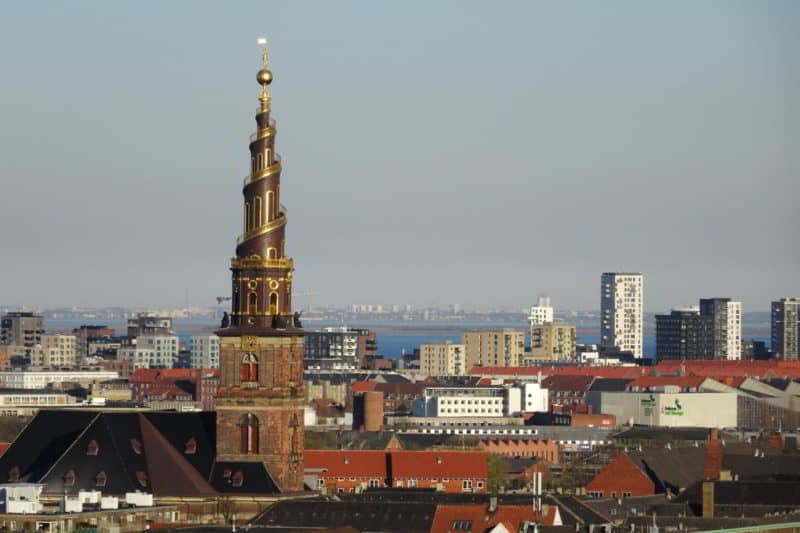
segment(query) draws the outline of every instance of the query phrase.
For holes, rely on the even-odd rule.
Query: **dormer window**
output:
[[[9,471],[8,476],[8,481],[12,483],[17,482],[20,480],[20,469],[18,466],[15,466]]]
[[[132,451],[136,454],[141,456],[142,450],[142,443],[137,439],[133,438],[129,440]]]
[[[240,471],[238,471],[233,474],[231,478],[231,482],[233,487],[242,487],[244,479],[243,473]]]
[[[63,478],[63,482],[64,486],[72,487],[75,483],[75,474],[74,470],[69,470],[64,474]]]
[[[95,477],[95,485],[98,487],[105,487],[106,485],[107,477],[105,472],[104,471],[100,471]]]
[[[87,448],[86,455],[89,456],[97,456],[99,452],[99,445],[96,440],[92,440],[88,443]]]
[[[142,471],[137,471],[136,474],[136,478],[139,485],[143,487],[147,487],[148,481],[148,477],[146,473]]]
[[[189,454],[195,454],[197,450],[197,443],[196,439],[193,437],[186,441],[184,453],[188,455]]]
[[[223,476],[225,479],[229,479],[231,477],[232,473],[233,472],[229,469],[224,469],[223,472]]]

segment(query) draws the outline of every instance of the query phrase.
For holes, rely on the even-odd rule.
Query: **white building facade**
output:
[[[530,313],[528,319],[529,325],[532,327],[539,325],[552,323],[554,319],[554,311],[549,297],[545,296],[539,296],[537,305],[530,308]]]
[[[219,368],[219,336],[211,334],[210,335],[199,335],[190,337],[191,364],[192,368]]]
[[[639,358],[643,356],[643,275],[639,273],[630,273],[615,272],[611,273],[603,273],[601,277],[601,345],[609,347],[615,347],[623,351],[631,352],[634,356]]]
[[[99,370],[95,371],[10,371],[0,372],[0,387],[15,389],[45,389],[48,385],[57,387],[64,383],[78,383],[87,388],[94,383],[115,379],[119,377],[118,371],[111,371]]]
[[[179,338],[174,335],[139,335],[135,340],[135,344],[124,346],[118,350],[118,358],[130,361],[134,365],[134,369],[151,368],[172,368],[178,358],[179,348]]]

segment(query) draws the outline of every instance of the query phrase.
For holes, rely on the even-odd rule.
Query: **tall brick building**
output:
[[[270,114],[269,86],[272,79],[264,49],[263,65],[256,78],[261,87],[256,118],[257,128],[249,143],[251,170],[244,182],[243,230],[237,241],[236,256],[231,260],[232,282],[232,309],[217,334],[220,338],[220,381],[215,402],[217,415],[216,450],[219,461],[247,461],[264,464],[282,492],[303,490],[303,371],[304,337],[298,315],[292,313],[292,284],[293,262],[285,253],[286,212],[280,202],[281,159],[275,152],[276,125]]]

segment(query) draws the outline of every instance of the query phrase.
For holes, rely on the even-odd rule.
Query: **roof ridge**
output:
[[[65,450],[51,465],[47,472],[40,478],[43,479],[47,478],[50,474],[61,461],[73,448],[77,443],[89,430],[96,422],[102,413],[98,411],[92,419]]]

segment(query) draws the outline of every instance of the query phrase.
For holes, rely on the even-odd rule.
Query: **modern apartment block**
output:
[[[468,331],[463,334],[467,373],[474,366],[491,366],[512,367],[521,366],[524,353],[524,333],[513,329],[502,329],[498,330],[484,330]]]
[[[707,316],[701,316],[699,307],[674,308],[668,315],[656,315],[656,356],[657,360],[668,359],[705,359],[713,357],[713,347],[711,331],[711,322]]]
[[[44,332],[44,324],[43,317],[30,312],[11,312],[0,318],[0,345],[21,346],[25,348],[25,355],[29,357],[36,346],[41,344],[41,339]]]
[[[711,331],[712,357],[716,359],[741,359],[741,336],[742,306],[741,302],[733,301],[729,298],[709,298],[700,300],[700,314],[709,318]]]
[[[776,358],[786,360],[800,360],[800,298],[784,298],[780,300],[772,302],[771,307],[771,346]]]
[[[201,368],[206,369],[219,367],[219,336],[212,334],[208,335],[194,335],[190,339],[191,364],[192,368]]]
[[[465,362],[465,345],[458,343],[444,342],[438,343],[424,344],[420,345],[420,370],[428,376],[464,375],[468,372]]]
[[[601,275],[601,345],[629,352],[636,357],[643,357],[643,275],[639,273],[615,272],[606,272]]]
[[[104,325],[83,325],[73,329],[72,332],[76,337],[77,340],[76,349],[79,356],[84,357],[92,354],[88,346],[94,341],[101,339],[111,339],[115,334],[115,330]]]
[[[529,324],[531,328],[538,325],[552,323],[554,319],[554,311],[549,297],[545,296],[539,296],[537,305],[530,308],[530,313],[528,319]]]
[[[531,349],[530,354],[526,353],[526,363],[528,358],[535,362],[540,361],[574,361],[576,357],[576,329],[574,325],[555,323],[546,323],[531,327]]]
[[[375,334],[369,330],[346,327],[329,327],[318,330],[305,332],[305,348],[304,363],[306,368],[323,369],[353,369],[363,367],[366,358],[376,354],[376,343]]]
[[[39,368],[62,369],[75,367],[77,362],[77,352],[76,347],[77,343],[76,336],[72,335],[58,334],[46,334],[42,336],[42,343],[31,352],[31,366]]]
[[[135,369],[150,368],[172,368],[178,358],[179,348],[179,340],[177,336],[173,335],[153,335],[149,334],[137,336],[135,344],[123,346],[118,351],[118,359],[131,361]]]
[[[658,360],[671,359],[724,359],[737,360],[742,358],[741,320],[741,303],[725,298],[712,298],[710,299],[701,299],[699,307],[673,309],[669,315],[656,315],[656,356]]]
[[[136,317],[128,319],[127,328],[127,336],[131,339],[139,337],[141,335],[153,335],[157,336],[174,335],[173,324],[171,317],[159,316],[153,313],[139,313]]]

